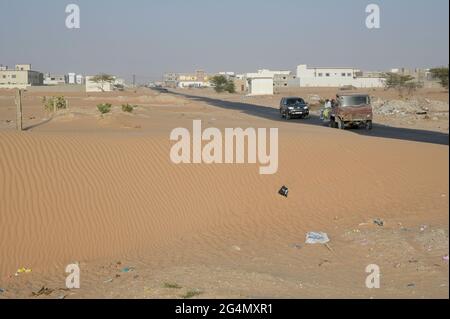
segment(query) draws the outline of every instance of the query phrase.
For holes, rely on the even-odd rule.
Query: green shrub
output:
[[[44,109],[47,111],[52,112],[55,110],[55,106],[56,106],[56,110],[65,109],[67,108],[67,102],[63,96],[59,96],[55,97],[51,97],[47,99],[45,96],[42,101],[44,105]]]
[[[131,113],[136,106],[131,105],[127,103],[128,104],[123,104],[122,107],[122,111],[125,112]]]
[[[97,109],[101,112],[99,113],[105,114],[110,112],[111,110],[112,105],[109,103],[104,103],[97,105]]]

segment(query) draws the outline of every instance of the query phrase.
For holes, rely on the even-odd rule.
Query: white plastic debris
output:
[[[306,235],[306,244],[325,244],[329,242],[330,241],[327,234],[323,232],[308,232]]]

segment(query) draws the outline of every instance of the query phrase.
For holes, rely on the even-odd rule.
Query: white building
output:
[[[46,85],[52,86],[57,85],[64,85],[65,83],[65,76],[63,75],[58,75],[46,74],[44,78],[43,84]]]
[[[384,87],[384,79],[380,77],[363,76],[363,74],[359,69],[351,68],[331,68],[327,67],[313,68],[308,68],[307,65],[297,65],[297,78],[301,87],[332,87],[353,86],[359,88],[369,88]]]
[[[77,75],[76,75],[75,79],[75,83],[79,85],[85,84],[84,83],[84,79],[83,75],[79,74]]]
[[[114,90],[114,85],[113,83],[105,82],[99,83],[91,81],[94,76],[86,76],[85,79],[86,92],[110,92]]]
[[[261,73],[248,73],[246,76],[248,95],[274,95],[274,82],[273,75],[269,74]]]
[[[68,73],[66,77],[66,83],[69,84],[76,84],[76,74],[74,73]]]

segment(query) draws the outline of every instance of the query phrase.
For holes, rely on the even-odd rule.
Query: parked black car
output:
[[[281,99],[280,106],[280,111],[281,117],[288,120],[296,117],[300,118],[304,118],[309,116],[309,107],[307,103],[300,97],[285,97]]]

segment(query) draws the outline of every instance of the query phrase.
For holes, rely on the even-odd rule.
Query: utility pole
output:
[[[18,89],[16,96],[16,127],[18,131],[22,131],[23,127],[22,126],[22,99],[23,91],[20,89]]]

